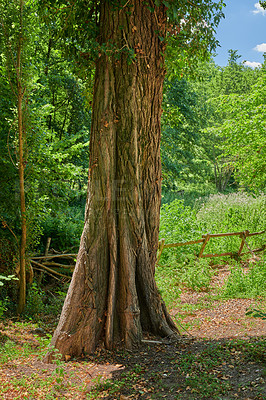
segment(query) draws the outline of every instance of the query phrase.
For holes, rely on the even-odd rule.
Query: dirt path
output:
[[[229,338],[238,338],[266,336],[266,321],[246,316],[247,309],[251,308],[255,308],[265,301],[264,299],[253,300],[249,299],[241,299],[215,300],[216,289],[221,287],[230,273],[229,271],[222,271],[213,279],[211,292],[205,293],[197,293],[190,291],[183,291],[180,297],[180,307],[171,310],[172,315],[182,317],[182,326],[186,327],[187,333],[196,338],[214,339]],[[183,311],[183,305],[191,305],[192,311]],[[195,309],[193,310],[193,305]]]

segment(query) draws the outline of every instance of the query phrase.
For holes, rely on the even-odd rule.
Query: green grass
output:
[[[237,266],[231,269],[231,273],[222,290],[221,294],[223,298],[247,298],[266,297],[266,260],[262,259],[251,265],[248,271],[243,270],[242,266]]]
[[[177,243],[200,239],[202,234],[211,233],[217,233],[238,232],[249,230],[251,233],[265,230],[266,212],[266,194],[255,196],[242,192],[225,195],[220,194],[212,195],[203,202],[199,202],[200,206],[192,208],[185,205],[184,200],[177,199],[168,204],[163,205],[161,210],[160,231],[160,239],[164,238],[166,244],[171,243]],[[192,261],[199,252],[201,244],[193,244],[195,245],[184,246],[172,249],[164,249],[160,260],[160,264],[165,265],[175,265],[183,262]],[[237,252],[239,248],[241,241],[237,235],[232,237],[211,238],[206,247],[205,253],[214,253]],[[259,235],[247,238],[247,242],[253,249],[265,244],[266,234]]]

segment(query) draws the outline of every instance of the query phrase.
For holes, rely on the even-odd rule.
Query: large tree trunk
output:
[[[99,55],[96,67],[92,123],[88,193],[85,221],[77,262],[58,326],[51,343],[63,355],[77,356],[94,351],[99,341],[103,340],[109,349],[122,342],[128,349],[141,342],[143,331],[163,336],[170,336],[178,332],[167,311],[156,286],[154,275],[158,241],[161,192],[160,139],[160,124],[162,93],[164,76],[164,44],[159,38],[165,35],[166,14],[163,6],[151,13],[141,0],[130,0],[122,9],[113,8],[110,1],[102,1],[100,16],[100,43],[107,43],[108,50]],[[136,56],[133,60],[129,59],[129,49],[135,49]],[[52,351],[46,357],[47,362],[52,359]],[[120,49],[117,53],[113,48]]]

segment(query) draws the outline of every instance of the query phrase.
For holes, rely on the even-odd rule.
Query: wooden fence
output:
[[[202,243],[202,245],[197,258],[205,258],[216,257],[229,256],[233,257],[236,256],[240,257],[241,254],[247,254],[242,252],[245,245],[249,252],[253,255],[257,252],[263,251],[266,247],[264,244],[261,248],[252,250],[248,243],[246,239],[252,236],[264,234],[266,231],[251,233],[247,230],[246,231],[229,233],[210,234],[202,235],[201,239],[181,243],[165,244],[165,239],[162,239],[159,243],[158,249],[157,264],[158,265],[162,252],[165,248],[172,248],[195,244]],[[227,237],[231,236],[239,236],[241,240],[240,246],[238,252],[230,252],[218,254],[203,254],[206,246],[210,239],[212,238]]]
[[[253,256],[256,252],[263,251],[266,247],[264,244],[261,248],[252,250],[246,239],[251,236],[260,235],[266,232],[266,231],[251,233],[247,230],[242,232],[211,234],[203,235],[201,239],[180,243],[166,244],[163,238],[159,243],[158,249],[157,266],[163,250],[170,247],[171,248],[202,243],[198,256],[198,258],[229,256],[240,256],[243,252],[244,245]],[[45,253],[44,255],[40,256],[31,257],[30,262],[33,270],[38,271],[40,280],[41,280],[44,273],[51,276],[57,280],[70,280],[73,270],[74,270],[77,254],[73,253],[59,253],[52,249],[52,253],[48,253],[51,240],[52,239],[48,238]],[[234,253],[232,252],[217,254],[203,254],[207,244],[211,238],[228,237],[230,236],[239,236],[241,240],[240,246],[238,252]]]

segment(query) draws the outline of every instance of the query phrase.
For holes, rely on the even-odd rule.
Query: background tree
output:
[[[24,0],[9,3],[1,2],[1,32],[4,45],[6,68],[9,86],[16,100],[16,120],[12,122],[15,124],[17,133],[17,163],[19,182],[20,212],[20,220],[21,234],[19,248],[19,297],[17,310],[20,314],[24,309],[26,298],[26,246],[27,234],[25,190],[25,170],[27,162],[26,151],[27,144],[26,133],[26,100],[27,80],[25,77],[25,38],[24,25],[25,21],[24,16]]]
[[[265,119],[265,100],[266,96],[265,85],[265,72],[263,71],[261,77],[253,87],[248,95],[236,95],[222,96],[220,99],[220,109],[226,114],[226,118],[221,126],[219,126],[219,133],[223,139],[223,145],[222,147],[223,153],[228,160],[228,164],[234,169],[234,174],[240,184],[252,189],[265,189],[266,181],[265,148],[266,150]]]
[[[227,188],[229,183],[234,185],[234,175],[232,165],[228,162],[228,155],[222,155],[222,146],[225,138],[219,134],[222,124],[227,118],[225,108],[221,106],[220,95],[240,95],[244,97],[249,93],[261,74],[260,68],[254,70],[237,62],[239,57],[237,51],[229,50],[228,65],[222,68],[215,65],[213,61],[200,65],[197,72],[199,77],[192,82],[193,89],[205,106],[202,106],[205,111],[205,123],[200,132],[200,137],[199,158],[201,161],[201,165],[211,165],[214,173],[208,174],[206,168],[203,175],[206,179],[207,175],[211,181],[214,181],[218,191],[223,192]]]
[[[207,174],[206,165],[199,160],[201,130],[206,126],[207,118],[207,110],[201,96],[195,91],[191,82],[183,78],[166,81],[165,86],[165,91],[163,99],[162,134],[161,149],[163,180],[163,185],[166,191],[173,187],[178,187],[178,182],[182,185],[186,182],[197,181],[202,181],[202,176]]]

